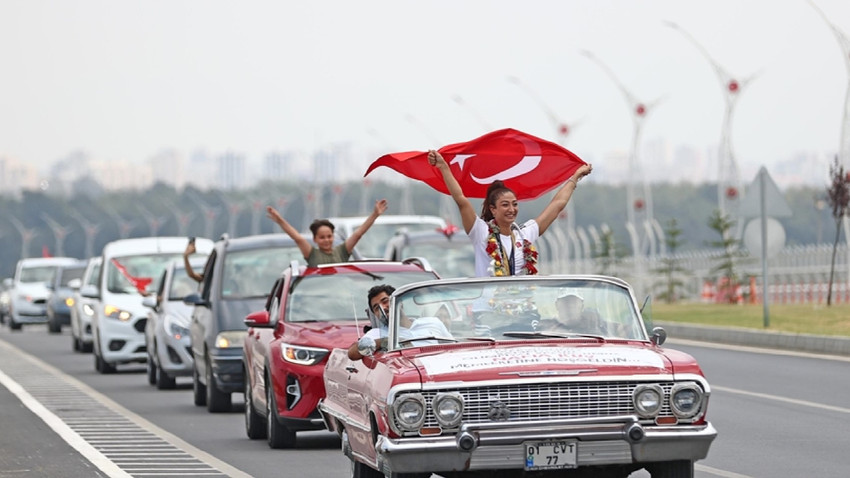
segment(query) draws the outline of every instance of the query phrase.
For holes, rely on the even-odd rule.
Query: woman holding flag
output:
[[[458,206],[464,229],[471,239],[475,252],[475,266],[476,276],[537,275],[538,253],[534,245],[537,238],[545,232],[566,206],[577,186],[579,180],[592,172],[592,165],[583,163],[564,183],[549,203],[536,219],[531,219],[520,225],[515,222],[519,211],[517,195],[500,180],[494,180],[487,189],[479,218],[474,209],[441,153],[435,150],[430,150],[427,157],[430,164],[438,169],[447,189]]]

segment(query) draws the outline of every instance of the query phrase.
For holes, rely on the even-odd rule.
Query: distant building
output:
[[[220,155],[216,159],[216,171],[215,186],[222,189],[229,190],[233,190],[243,188],[247,186],[246,177],[246,160],[244,155],[228,152]]]
[[[0,194],[19,197],[23,190],[29,190],[38,189],[40,181],[38,173],[35,167],[11,157],[0,156]]]
[[[183,188],[186,183],[186,159],[175,150],[164,150],[149,158],[147,161],[152,173],[152,181],[155,183],[162,183],[167,184],[177,189]]]

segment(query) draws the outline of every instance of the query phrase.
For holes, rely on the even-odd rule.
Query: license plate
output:
[[[577,464],[577,441],[573,440],[567,440],[565,441],[524,442],[524,446],[526,455],[525,470],[561,469],[576,468]]]

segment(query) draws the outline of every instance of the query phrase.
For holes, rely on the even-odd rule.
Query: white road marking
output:
[[[837,355],[821,354],[776,349],[759,347],[742,346],[738,345],[682,339],[668,339],[666,343],[694,346],[707,348],[722,349],[773,355],[779,355],[837,361],[850,362],[850,357]]]
[[[705,465],[695,464],[695,469],[699,471],[726,478],[753,478],[748,475],[741,474],[729,471],[717,469],[712,467],[706,466]]]
[[[712,390],[717,390],[726,392],[736,394],[760,398],[782,402],[797,405],[815,408],[842,413],[850,414],[850,409],[846,408],[802,400],[795,399],[774,395],[761,393],[726,387],[712,385]]]
[[[105,474],[112,478],[131,478],[132,476],[121,469],[92,446],[66,424],[57,416],[48,410],[37,400],[33,397],[19,384],[0,370],[0,383],[8,389],[29,409],[40,418],[63,439]]]

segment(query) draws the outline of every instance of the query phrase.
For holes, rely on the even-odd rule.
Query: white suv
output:
[[[26,258],[18,261],[10,295],[11,299],[10,330],[20,330],[23,324],[40,323],[47,323],[47,299],[50,294],[47,284],[52,281],[59,266],[79,263],[77,259],[66,257],[52,257],[48,258]]]
[[[168,263],[175,259],[181,259],[188,240],[183,237],[147,237],[141,238],[116,240],[103,247],[101,272],[97,290],[86,285],[81,292],[83,296],[99,300],[100,306],[92,318],[93,351],[96,370],[101,373],[115,372],[116,365],[135,362],[145,363],[147,354],[144,334],[148,309],[142,305],[143,297],[154,292],[155,287],[154,280],[159,278]],[[195,243],[198,253],[207,254],[212,250],[213,242],[208,239],[198,238]]]

